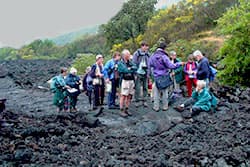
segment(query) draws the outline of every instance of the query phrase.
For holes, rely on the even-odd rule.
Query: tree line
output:
[[[222,82],[233,85],[238,84],[245,85],[249,85],[250,81],[246,76],[249,71],[250,55],[249,50],[250,24],[249,12],[250,2],[246,0],[183,0],[165,9],[155,10],[155,5],[158,0],[130,0],[125,2],[119,12],[105,24],[101,25],[97,34],[93,35],[86,35],[69,44],[62,46],[58,46],[50,40],[37,40],[28,45],[26,45],[19,49],[7,48],[0,49],[0,59],[14,59],[21,58],[25,59],[44,58],[49,59],[70,58],[79,60],[79,53],[84,54],[91,54],[95,55],[101,53],[104,55],[110,55],[115,51],[120,51],[125,48],[129,48],[132,52],[136,50],[142,40],[146,40],[151,47],[151,52],[155,51],[156,45],[158,40],[163,37],[168,44],[167,51],[175,50],[181,59],[185,60],[188,55],[197,49],[201,50],[213,61],[219,61],[220,65],[219,76]]]

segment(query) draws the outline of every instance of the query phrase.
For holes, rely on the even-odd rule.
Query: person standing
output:
[[[192,95],[192,90],[194,84],[194,87],[196,87],[197,81],[196,75],[197,73],[197,64],[194,60],[194,58],[192,54],[191,53],[188,57],[188,62],[185,64],[184,69],[186,85],[187,87],[188,97],[191,97]]]
[[[115,100],[116,100],[116,96],[117,90],[119,83],[118,65],[121,57],[119,52],[115,52],[113,55],[113,58],[106,63],[104,67],[104,77],[107,84],[111,84],[111,90],[112,91],[108,92],[108,105],[109,109],[119,109],[119,106],[117,106]]]
[[[178,67],[178,68],[174,70],[170,70],[172,71],[171,73],[172,79],[173,77],[174,87],[174,91],[179,92],[180,92],[180,84],[183,80],[183,70],[182,66]],[[177,57],[177,55],[175,51],[171,51],[170,54],[170,59],[173,64],[178,63],[176,62],[181,62]]]
[[[93,65],[92,66],[91,70],[90,75],[93,79],[92,82],[94,89],[94,98],[93,109],[97,109],[98,106],[102,106],[104,101],[104,96],[105,86],[104,82],[103,65],[103,56],[99,54],[99,55],[96,56],[96,63]]]
[[[80,87],[81,81],[79,76],[77,76],[77,68],[76,70],[73,66],[70,70],[70,74],[66,77],[66,81],[65,79],[66,85],[67,85],[71,88],[72,92],[70,91],[68,91],[70,107],[70,112],[75,112],[77,111],[76,107],[77,101],[77,99],[80,93]]]
[[[92,67],[88,66],[85,71],[85,75],[83,79],[83,89],[86,95],[87,97],[88,95],[89,107],[89,111],[92,111],[94,107],[93,104],[94,92],[93,83],[93,79],[90,74],[91,70],[91,68]]]
[[[152,69],[155,82],[157,82],[157,80],[163,76],[166,76],[170,78],[170,70],[172,69],[176,69],[182,65],[183,64],[182,62],[178,62],[174,64],[171,62],[169,58],[167,53],[165,52],[166,44],[163,40],[159,44],[158,48],[149,59],[149,64],[150,72]],[[163,106],[162,110],[165,111],[168,109],[168,94],[169,88],[160,89],[156,84],[154,87],[154,103],[153,110],[157,112],[160,110],[159,105],[159,100],[162,93],[162,98]]]
[[[137,67],[136,77],[135,82],[135,102],[136,107],[139,107],[140,103],[140,99],[141,100],[144,107],[148,107],[148,105],[146,101],[146,97],[148,96],[148,85],[149,73],[148,62],[150,55],[148,51],[149,48],[147,43],[144,41],[142,42],[141,43],[141,48],[138,49],[133,55],[133,62]],[[143,91],[141,93],[141,86]]]
[[[131,102],[132,97],[134,93],[134,88],[135,84],[134,81],[135,77],[135,73],[137,69],[136,65],[132,63],[132,62],[130,59],[130,54],[129,50],[126,49],[122,51],[122,57],[123,59],[119,62],[118,66],[118,70],[121,78],[121,91],[120,104],[121,116],[126,117],[132,115],[132,113],[128,111],[129,106]],[[125,104],[125,109],[124,107]]]
[[[61,68],[60,71],[60,75],[53,77],[50,81],[50,87],[53,93],[54,93],[53,102],[54,105],[57,106],[57,111],[62,111],[64,108],[65,103],[65,99],[67,96],[66,89],[71,87],[66,85],[64,77],[65,78],[67,75],[67,68]]]
[[[209,83],[209,76],[210,72],[209,67],[209,62],[207,58],[203,56],[204,55],[200,52],[202,51],[196,50],[193,54],[196,59],[198,62],[197,72],[196,77],[197,75],[197,80],[203,80],[207,83],[207,87]]]

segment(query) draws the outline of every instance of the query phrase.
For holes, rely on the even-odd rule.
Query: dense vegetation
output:
[[[123,4],[122,8],[107,24],[101,25],[98,34],[90,35],[85,35],[70,43],[60,47],[50,40],[37,40],[19,49],[6,48],[0,49],[0,59],[15,59],[19,58],[28,59],[49,59],[70,57],[71,58],[77,58],[74,64],[77,68],[81,68],[82,73],[90,61],[94,63],[96,54],[102,54],[109,57],[115,51],[120,51],[125,48],[129,48],[132,52],[139,47],[139,43],[143,40],[147,41],[151,47],[152,52],[155,50],[158,40],[163,37],[168,43],[167,51],[175,50],[180,57],[185,60],[187,56],[195,50],[200,49],[211,61],[220,61],[221,67],[219,76],[222,83],[233,85],[237,83],[244,85],[249,85],[250,81],[246,76],[249,71],[249,65],[250,61],[249,54],[249,30],[250,14],[249,10],[250,2],[246,0],[184,0],[165,9],[155,11],[154,7],[156,0],[130,0]],[[85,54],[90,54],[93,56],[88,56],[88,63],[83,63],[86,59]]]
[[[250,1],[246,0],[240,0],[240,5],[234,7],[226,12],[223,17],[219,19],[219,26],[220,32],[228,37],[220,51],[221,59],[222,59],[221,63],[223,67],[223,69],[220,74],[220,78],[223,83],[232,85],[239,84],[249,86],[250,84],[250,79],[248,76],[250,73]]]

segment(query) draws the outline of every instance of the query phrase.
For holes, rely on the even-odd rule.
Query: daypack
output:
[[[93,89],[93,78],[89,75],[91,74],[87,74],[86,82],[87,90],[90,91]]]
[[[61,88],[61,86],[57,78],[59,76],[56,76],[52,78],[50,82],[50,89],[54,94],[56,90],[60,88]]]
[[[210,65],[209,66],[209,81],[214,81],[215,76],[216,78],[217,70],[215,68]]]

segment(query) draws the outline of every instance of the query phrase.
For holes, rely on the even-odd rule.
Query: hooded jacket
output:
[[[158,48],[150,58],[148,65],[149,63],[150,72],[153,73],[154,77],[160,77],[158,76],[168,75],[170,71],[170,69],[176,69],[182,65],[180,64],[182,63],[178,62],[174,64],[170,61],[170,60],[167,53],[162,49],[160,48]]]

